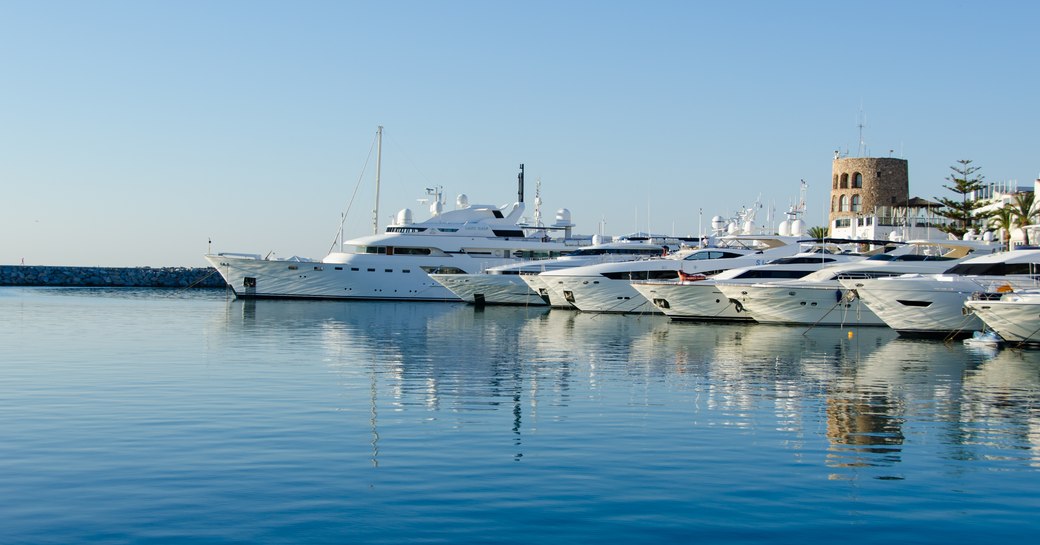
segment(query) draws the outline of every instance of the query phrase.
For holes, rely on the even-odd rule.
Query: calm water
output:
[[[941,342],[904,340],[887,330],[670,323],[665,317],[589,315],[572,312],[441,304],[226,301],[224,291],[92,290],[3,288],[0,296],[0,543],[777,543],[962,543],[1032,541],[1040,527],[1040,352],[1007,350],[989,353]]]

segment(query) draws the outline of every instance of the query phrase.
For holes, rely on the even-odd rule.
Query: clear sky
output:
[[[529,203],[540,178],[544,217],[551,222],[556,208],[567,207],[582,233],[622,234],[649,227],[659,233],[693,234],[715,214],[728,215],[757,200],[782,212],[797,198],[800,179],[808,182],[808,225],[825,225],[833,151],[860,155],[860,122],[866,156],[899,156],[909,160],[911,195],[929,198],[951,195],[942,187],[958,159],[971,159],[987,181],[1013,181],[1030,186],[1039,173],[1040,3],[999,1],[794,2],[602,1],[120,1],[0,0],[0,264],[138,266],[203,266],[209,238],[214,250],[322,257],[329,250],[358,180],[363,180],[346,220],[347,236],[371,233],[375,159],[364,169],[378,124],[384,128],[380,225],[405,206],[425,220],[424,188],[442,184],[450,205],[461,192],[473,202],[503,204],[515,201],[518,164],[525,163]]]

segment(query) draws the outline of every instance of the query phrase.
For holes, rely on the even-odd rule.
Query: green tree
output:
[[[941,231],[953,235],[959,239],[970,229],[976,226],[980,218],[976,217],[975,211],[984,204],[978,199],[972,198],[972,194],[983,188],[983,177],[976,174],[980,167],[971,166],[972,160],[959,160],[958,164],[950,167],[953,172],[947,179],[953,184],[942,186],[960,196],[959,200],[955,198],[937,198],[938,202],[944,206],[937,211],[940,216],[953,220],[953,224],[938,226]]]
[[[1011,231],[1015,228],[1015,220],[1013,211],[1010,207],[1006,206],[989,213],[987,220],[990,228],[998,231],[1003,230],[1001,242],[1007,249]]]
[[[1022,229],[1025,245],[1030,245],[1028,233],[1026,226],[1031,225],[1037,214],[1037,209],[1035,199],[1035,193],[1031,192],[1023,192],[1014,194],[1014,200],[1011,204],[1010,212],[1014,222]]]
[[[825,238],[829,235],[829,231],[827,227],[819,226],[814,226],[809,228],[807,233],[810,238],[819,240]]]

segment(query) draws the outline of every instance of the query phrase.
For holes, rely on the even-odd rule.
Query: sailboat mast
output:
[[[373,234],[378,234],[379,230],[379,210],[380,188],[381,164],[381,147],[383,126],[378,126],[377,133],[377,152],[376,175],[376,180],[375,203],[373,214]]]

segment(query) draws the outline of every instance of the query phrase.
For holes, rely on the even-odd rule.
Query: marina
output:
[[[818,328],[672,321],[663,315],[592,314],[544,307],[486,307],[449,303],[239,300],[220,290],[0,288],[0,344],[4,369],[0,413],[0,495],[14,500],[0,503],[6,542],[402,543],[407,542],[801,543],[838,536],[850,544],[893,542],[946,543],[1022,540],[1034,534],[1040,471],[1040,352],[902,338],[887,328]]]

